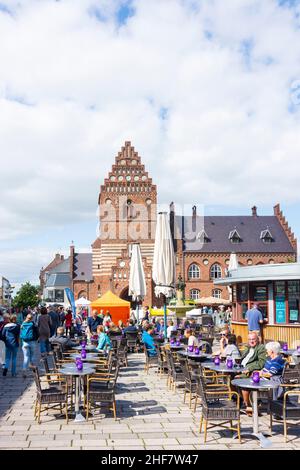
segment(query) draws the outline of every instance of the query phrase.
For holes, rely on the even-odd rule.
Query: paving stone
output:
[[[84,447],[91,446],[95,446],[97,447],[102,446],[106,446],[107,442],[105,439],[86,439],[82,440],[74,439],[73,441],[73,445],[76,446],[86,446]]]
[[[136,445],[137,446],[144,446],[144,444],[143,440],[139,439],[135,439],[134,442],[132,439],[124,439],[118,438],[120,439],[109,439],[107,440],[108,446],[112,446],[116,447],[123,446],[123,448],[132,447]]]
[[[29,446],[29,441],[22,440],[22,441],[18,439],[19,440],[14,441],[10,440],[3,440],[1,439],[0,445],[0,449],[5,448],[9,449],[16,448],[25,448]]]

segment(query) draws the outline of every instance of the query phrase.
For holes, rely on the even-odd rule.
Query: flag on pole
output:
[[[74,295],[71,289],[69,288],[65,288],[65,291],[70,304],[72,309],[73,317],[75,320],[76,316],[76,309]]]

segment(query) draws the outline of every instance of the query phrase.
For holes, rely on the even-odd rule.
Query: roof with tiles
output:
[[[237,253],[290,253],[294,255],[295,251],[276,216],[203,216],[175,216],[175,234],[176,238],[184,237],[184,247],[185,251],[193,251],[209,253],[229,253],[233,251]],[[265,242],[261,237],[264,230],[268,230],[272,235],[272,242]],[[240,237],[239,241],[235,243],[229,237],[236,231]],[[208,240],[203,244],[203,237],[199,236],[204,230]]]

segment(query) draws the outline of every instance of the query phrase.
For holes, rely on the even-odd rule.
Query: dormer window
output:
[[[210,240],[205,231],[206,230],[203,230],[199,232],[197,236],[197,240],[199,240],[203,243],[208,243]]]
[[[235,229],[233,230],[229,233],[229,237],[228,238],[230,239],[231,243],[240,243],[242,240],[237,230],[238,229]]]
[[[262,231],[260,237],[261,240],[265,243],[272,243],[274,240],[272,235],[269,229],[267,227],[267,229]]]

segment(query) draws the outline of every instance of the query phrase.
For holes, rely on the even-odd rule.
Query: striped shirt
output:
[[[273,359],[269,358],[268,358],[265,363],[263,370],[264,373],[269,373],[272,375],[281,375],[283,371],[285,363],[284,359],[280,356],[278,356]]]

